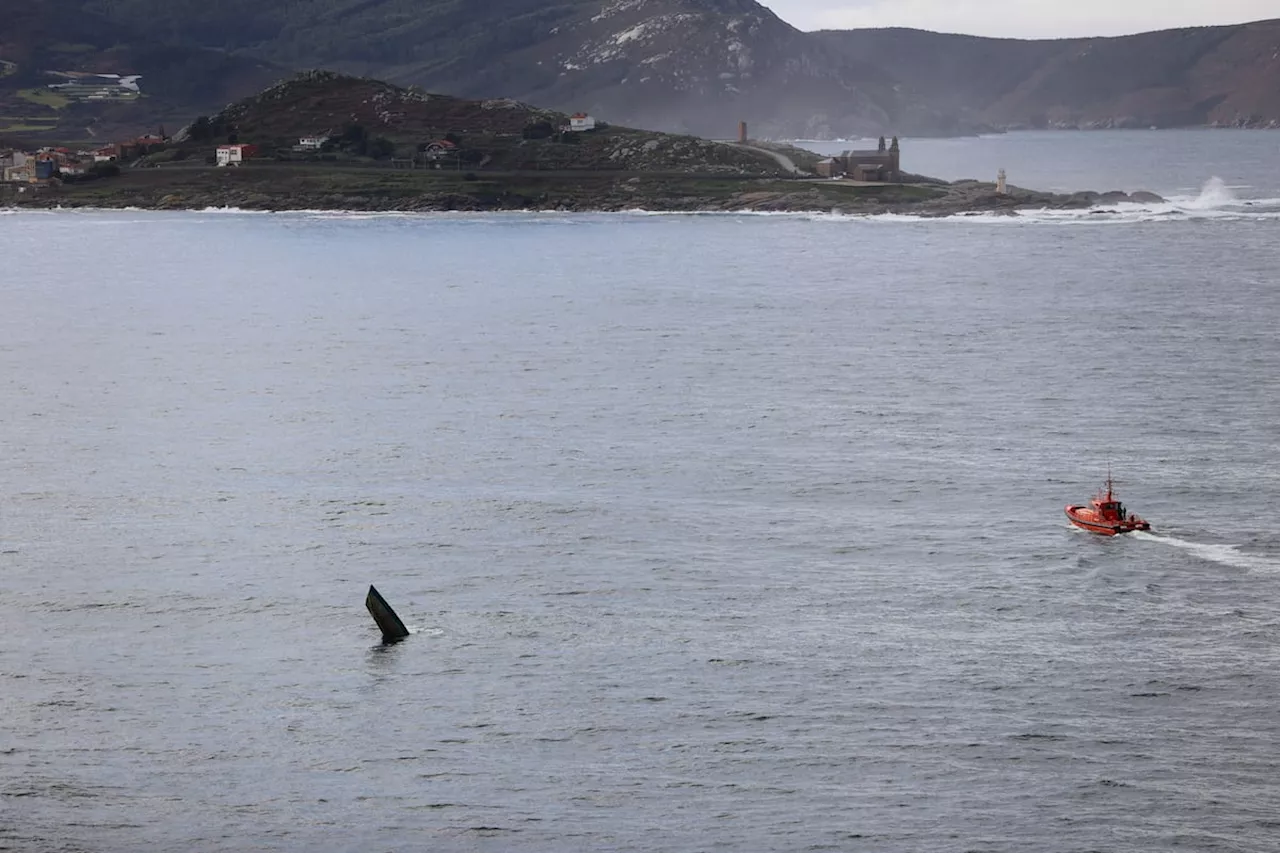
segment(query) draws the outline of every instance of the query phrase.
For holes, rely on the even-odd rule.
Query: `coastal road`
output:
[[[766,155],[773,159],[787,172],[794,175],[808,175],[809,173],[801,169],[788,157],[780,153],[771,150],[742,143],[732,142],[727,144],[743,149]]]

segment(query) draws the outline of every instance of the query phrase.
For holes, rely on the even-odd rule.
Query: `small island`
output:
[[[1054,194],[977,181],[946,182],[900,171],[898,145],[826,159],[808,150],[748,139],[744,127],[735,142],[609,126],[583,113],[567,115],[508,100],[471,101],[323,71],[304,73],[211,115],[199,117],[173,136],[151,135],[78,155],[62,147],[11,153],[5,182],[0,184],[0,204],[21,208],[130,208],[168,210],[231,208],[262,211],[331,210],[390,212],[469,211],[745,211],[890,213],[936,216],[1029,209],[1084,209],[1107,203],[1161,201],[1153,194],[1098,193]]]

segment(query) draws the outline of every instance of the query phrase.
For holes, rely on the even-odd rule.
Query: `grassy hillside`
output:
[[[200,124],[180,146],[191,154],[204,157],[217,144],[234,140],[261,146],[264,155],[288,159],[319,158],[338,163],[378,159],[413,158],[423,144],[447,138],[457,145],[457,151],[443,165],[458,171],[542,170],[553,171],[575,170],[718,173],[767,176],[785,174],[776,160],[761,152],[692,137],[610,126],[586,133],[559,133],[569,120],[565,114],[506,99],[468,100],[330,72],[307,72],[225,108]],[[324,154],[308,155],[293,150],[300,137],[315,135],[334,137]]]

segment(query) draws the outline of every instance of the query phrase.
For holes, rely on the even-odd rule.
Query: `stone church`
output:
[[[838,156],[820,162],[816,168],[818,174],[823,177],[845,177],[858,181],[896,183],[901,182],[902,176],[900,165],[900,147],[898,137],[893,137],[891,144],[886,144],[885,137],[880,137],[878,150],[849,150]]]

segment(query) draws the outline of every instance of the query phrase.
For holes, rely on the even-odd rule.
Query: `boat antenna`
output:
[[[1107,493],[1107,501],[1109,502],[1113,500],[1112,494],[1113,488],[1111,461],[1108,462]]]

